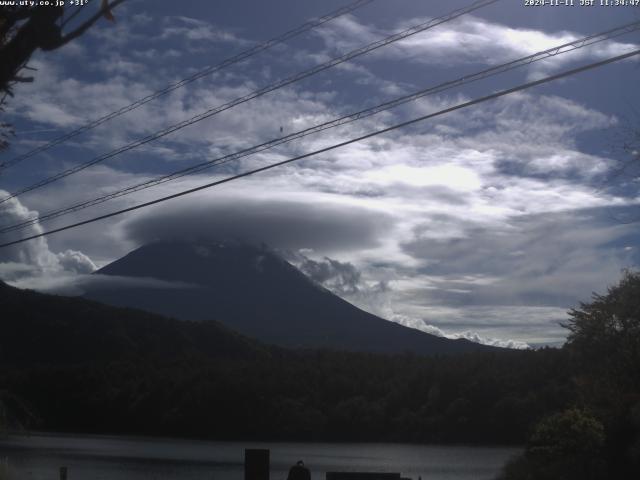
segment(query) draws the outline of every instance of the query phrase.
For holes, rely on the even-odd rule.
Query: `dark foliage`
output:
[[[21,4],[0,6],[0,96],[7,94],[11,95],[11,88],[15,83],[32,81],[32,77],[26,77],[21,74],[32,54],[39,49],[46,51],[58,49],[84,33],[103,16],[110,18],[110,10],[125,0],[114,0],[110,3],[104,0],[100,9],[81,23],[70,27],[70,22],[80,12],[80,8],[69,7],[50,5],[33,5]]]
[[[409,354],[393,356],[321,350],[296,351],[264,346],[231,332],[217,324],[174,320],[133,310],[109,307],[93,302],[17,290],[3,285],[0,289],[1,326],[0,347],[0,388],[22,404],[13,415],[31,411],[36,418],[18,418],[29,427],[62,431],[170,435],[227,439],[267,438],[272,439],[501,443],[522,443],[532,425],[547,412],[557,410],[573,401],[565,352],[551,349],[534,352],[501,351],[442,357],[427,357]]]
[[[640,478],[640,273],[626,272],[619,284],[609,289],[606,295],[594,295],[591,303],[584,303],[569,313],[570,319],[567,325],[570,333],[565,350],[569,357],[573,383],[576,393],[576,407],[548,417],[538,424],[529,440],[526,453],[505,468],[503,479],[508,480],[537,479],[596,480],[615,478]]]
[[[605,437],[603,425],[589,413],[575,408],[571,408],[545,418],[535,426],[524,454],[508,463],[504,470],[502,479],[569,480],[597,480],[605,478],[607,473],[606,464],[602,456]]]

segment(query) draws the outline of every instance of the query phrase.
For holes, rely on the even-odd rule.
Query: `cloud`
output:
[[[413,318],[402,315],[395,315],[393,318],[394,321],[408,327],[417,329],[436,336],[452,339],[465,339],[476,343],[503,348],[522,350],[532,348],[529,344],[520,340],[508,339],[503,339],[484,336],[477,332],[468,330],[456,333],[452,332],[447,333],[440,327],[427,323],[427,321]]]
[[[258,198],[240,194],[228,194],[207,199],[190,199],[175,205],[154,209],[124,223],[123,227],[126,237],[135,242],[144,243],[161,240],[189,239],[194,240],[240,240],[252,243],[264,242],[275,248],[292,250],[308,248],[320,251],[367,249],[377,245],[379,235],[393,227],[393,221],[387,213],[339,202],[321,201],[316,197],[301,197],[295,200],[284,195],[262,195]]]
[[[567,310],[588,299],[593,291],[602,292],[619,278],[622,269],[638,263],[638,250],[629,246],[637,244],[637,233],[633,226],[621,224],[612,220],[606,209],[587,209],[562,212],[519,216],[491,225],[462,218],[441,217],[438,221],[418,229],[413,240],[403,245],[407,254],[421,262],[421,267],[399,271],[389,283],[393,295],[390,302],[396,314],[415,319],[419,328],[422,321],[448,332],[472,332],[488,338],[512,338],[532,344],[559,343],[568,333],[559,325],[567,319]]]
[[[189,289],[198,288],[197,285],[176,281],[167,281],[153,278],[141,277],[125,277],[112,275],[90,274],[79,274],[75,272],[64,272],[63,274],[52,277],[47,276],[29,277],[12,282],[13,286],[25,289],[31,289],[52,294],[70,296],[81,296],[92,291],[145,288],[164,289]]]
[[[450,67],[468,64],[483,64],[488,65],[501,64],[583,38],[585,35],[567,31],[553,32],[523,28],[514,28],[471,15],[467,15],[454,21],[438,26],[423,33],[416,34],[374,53],[370,57],[397,60],[408,60],[429,65]],[[317,32],[330,50],[348,51],[361,45],[390,35],[392,31],[383,32],[373,26],[361,24],[354,16],[341,18],[325,26]],[[538,77],[556,70],[572,62],[584,60],[598,60],[626,53],[637,48],[636,44],[629,42],[609,40],[533,64],[529,73],[529,77]],[[408,25],[417,25],[430,20],[426,18],[415,18],[410,20],[404,20],[394,29],[393,33],[406,29]]]
[[[179,37],[191,42],[207,42],[207,45],[220,42],[233,44],[239,46],[244,46],[252,43],[237,36],[231,32],[198,19],[182,16],[176,16],[172,17],[165,17],[163,21],[165,26],[159,39],[165,40],[169,39],[173,41],[175,37]]]
[[[407,327],[417,329],[436,336],[453,339],[463,338],[477,343],[505,348],[518,349],[529,349],[530,345],[522,341],[510,339],[501,339],[484,336],[475,331],[445,332],[442,328],[429,324],[427,321],[396,313],[393,308],[392,302],[393,292],[387,281],[367,282],[363,279],[363,272],[349,262],[342,262],[325,256],[320,260],[314,260],[299,252],[293,253],[289,252],[288,260],[295,265],[312,280],[320,284],[331,291],[361,308],[388,320],[393,321]]]
[[[361,277],[360,273],[353,264],[332,259],[328,257],[324,257],[321,261],[316,261],[300,254],[302,261],[296,266],[305,274],[314,281],[325,286],[335,293],[341,296],[352,295],[361,291]]]
[[[624,248],[636,241],[633,227],[610,222],[605,210],[597,209],[579,212],[530,215],[513,219],[499,227],[474,226],[468,222],[457,238],[440,239],[431,237],[428,226],[416,233],[416,238],[404,246],[410,254],[424,261],[423,274],[430,275],[440,288],[432,296],[440,296],[440,301],[452,304],[481,305],[529,305],[536,304],[569,307],[587,298],[593,290],[602,290],[619,275],[624,267],[634,262],[634,252]],[[478,283],[479,275],[486,280]],[[458,220],[448,219],[458,225]]]
[[[36,277],[54,277],[61,274],[72,273],[88,273],[94,270],[95,266],[89,257],[79,251],[70,250],[57,254],[51,251],[45,238],[38,238],[30,241],[0,249],[0,279],[7,282],[13,282]],[[23,222],[37,216],[37,212],[28,210],[16,197],[0,204],[0,226],[7,226]],[[42,233],[44,229],[37,223],[23,231],[24,236]],[[0,197],[4,198],[8,193],[0,189]]]
[[[86,274],[91,273],[96,270],[96,266],[91,259],[80,251],[71,250],[67,250],[59,254],[58,255],[58,260],[63,270],[80,274]]]
[[[457,334],[447,335],[447,338],[458,339],[465,339],[477,343],[504,348],[515,349],[520,350],[529,349],[532,347],[527,343],[522,341],[509,339],[505,340],[481,336],[478,332],[465,331]]]
[[[8,270],[15,275],[19,275],[55,272],[59,267],[58,257],[49,250],[46,239],[39,238],[32,241],[0,249],[0,264],[21,265],[20,269],[12,267]],[[32,218],[38,213],[25,208],[18,199],[14,198],[0,204],[0,226],[12,225]],[[37,224],[25,230],[25,235],[42,233],[41,227]],[[8,195],[7,191],[0,190],[0,196],[4,197]],[[16,277],[5,277],[5,280],[11,280]]]

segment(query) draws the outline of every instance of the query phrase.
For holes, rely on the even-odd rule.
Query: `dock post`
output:
[[[244,472],[245,470],[244,480],[270,480],[270,450],[266,449],[245,449],[245,465]]]
[[[59,476],[60,480],[67,480],[67,467],[65,466],[59,468]]]

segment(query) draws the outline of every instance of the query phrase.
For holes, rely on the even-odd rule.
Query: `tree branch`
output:
[[[67,18],[63,20],[61,24],[61,28],[63,28],[74,18],[82,11],[82,7],[77,7],[74,12],[70,14]]]
[[[125,1],[126,0],[115,0],[109,4],[108,4],[100,9],[101,10],[87,20],[77,28],[71,32],[66,35],[62,36],[58,42],[50,49],[55,49],[60,47],[64,45],[74,39],[80,36],[84,33],[94,24],[107,12]]]
[[[3,21],[0,24],[0,37],[6,41],[6,36],[18,21],[28,19],[32,12],[30,7],[20,7],[16,9],[11,9],[7,7],[2,10]]]

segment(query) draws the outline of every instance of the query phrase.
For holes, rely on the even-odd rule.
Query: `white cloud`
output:
[[[510,339],[503,339],[484,336],[475,331],[464,331],[457,333],[446,333],[442,328],[429,324],[425,321],[416,319],[402,315],[395,315],[393,318],[394,321],[408,327],[417,329],[436,336],[452,339],[465,339],[475,343],[503,348],[515,349],[520,350],[530,349],[531,345],[523,341]]]
[[[417,167],[405,165],[390,165],[365,174],[366,179],[371,181],[385,184],[394,183],[398,183],[416,187],[425,187],[437,185],[444,186],[456,190],[469,191],[478,189],[481,185],[480,179],[475,171],[457,166],[447,165]]]
[[[89,274],[76,272],[66,272],[53,276],[25,277],[10,283],[17,288],[30,289],[52,294],[71,296],[81,296],[92,290],[104,290],[126,288],[182,289],[189,289],[198,288],[197,285],[180,282],[171,282],[152,278],[140,277],[124,277],[112,275]]]
[[[58,269],[59,265],[57,257],[49,249],[45,239],[40,238],[33,241],[0,249],[0,263],[3,264],[7,263],[13,266],[9,270],[16,274],[21,274],[37,272],[42,273],[47,273],[52,272]],[[32,218],[38,213],[29,210],[20,203],[16,198],[0,203],[0,226],[12,225]],[[37,234],[43,231],[37,224],[26,230],[26,234]],[[0,190],[0,194],[3,198],[7,196],[7,192]],[[22,269],[15,269],[16,264],[24,265]]]
[[[80,274],[89,274],[96,270],[96,266],[90,258],[81,252],[70,249],[58,254],[58,260],[63,270]]]
[[[446,336],[449,338],[458,339],[462,338],[477,343],[504,348],[516,349],[520,350],[532,348],[531,346],[525,342],[510,339],[506,340],[481,336],[479,333],[470,331],[463,332]]]
[[[88,273],[94,270],[95,266],[89,257],[78,251],[68,250],[60,254],[56,254],[51,251],[45,238],[38,238],[27,242],[0,249],[0,279],[7,282],[14,282],[31,278],[46,277],[54,277],[61,274],[70,273]],[[14,198],[0,204],[0,226],[12,225],[28,220],[37,216],[37,212],[31,211],[22,205],[18,199]],[[43,229],[37,223],[24,231],[23,236],[42,233]],[[3,199],[8,193],[0,189],[0,195]]]
[[[382,58],[398,60],[408,60],[425,64],[448,67],[469,64],[497,65],[558,46],[576,41],[586,35],[566,31],[549,33],[544,31],[522,28],[513,28],[503,24],[493,22],[471,15],[467,15],[452,22],[447,23],[409,37],[373,54],[374,58]],[[374,27],[360,23],[355,17],[345,17],[327,25],[318,32],[329,49],[345,51],[358,47],[365,43],[382,38],[392,32],[382,32]],[[583,60],[597,60],[623,54],[639,47],[635,44],[628,41],[620,40],[611,40],[599,43],[533,64],[529,77],[538,77],[556,70],[572,62]],[[425,17],[400,21],[393,33],[406,29],[408,25],[415,25],[428,21]]]
[[[173,17],[165,17],[164,22],[165,26],[159,38],[164,40],[169,39],[173,40],[173,37],[180,37],[192,42],[205,42],[209,45],[212,43],[220,42],[229,43],[240,46],[244,46],[252,43],[239,37],[231,32],[198,19],[182,16],[177,16]]]

